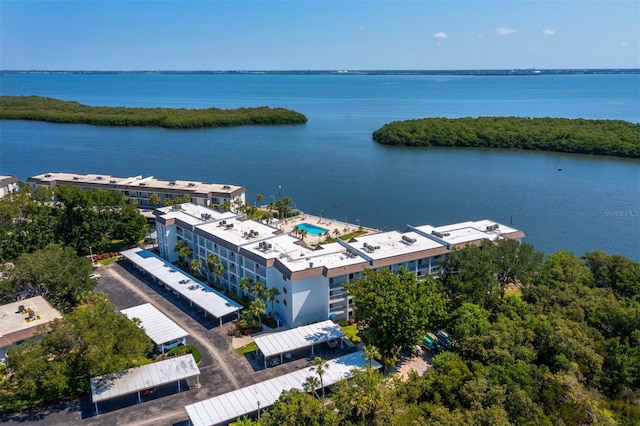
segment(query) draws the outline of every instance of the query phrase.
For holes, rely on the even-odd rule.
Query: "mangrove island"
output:
[[[205,109],[120,107],[90,106],[74,102],[36,96],[0,96],[0,119],[30,120],[56,123],[85,124],[108,126],[119,126],[160,127],[172,129],[214,128],[247,125],[268,125],[303,124],[307,122],[307,117],[298,112],[282,108],[260,107],[229,109],[209,108]]]
[[[379,143],[388,145],[426,147],[476,147],[539,150],[567,153],[603,155],[633,158],[640,158],[640,125],[620,120],[602,120],[551,118],[502,117],[454,118],[428,118],[391,122],[372,133],[373,140]]]

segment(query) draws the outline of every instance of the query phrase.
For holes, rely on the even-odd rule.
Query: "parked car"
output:
[[[278,356],[271,358],[269,361],[269,366],[275,366],[280,364],[280,357],[276,357]]]
[[[145,396],[152,396],[156,394],[157,393],[157,389],[155,386],[154,388],[150,388],[145,390],[144,393]]]
[[[90,279],[94,280],[98,280],[101,276],[102,275],[95,273],[90,274]]]
[[[327,346],[330,348],[334,348],[338,347],[339,343],[337,339],[332,339],[327,342]]]

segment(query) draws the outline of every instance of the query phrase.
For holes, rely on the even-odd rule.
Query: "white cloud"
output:
[[[443,32],[439,32],[435,34],[434,33],[433,38],[434,38],[442,40],[447,38],[447,34]]]
[[[496,33],[500,36],[503,36],[515,33],[516,31],[516,30],[511,28],[505,27],[500,27],[496,29]]]
[[[556,31],[552,29],[543,29],[542,32],[543,35],[552,36],[556,34]]]

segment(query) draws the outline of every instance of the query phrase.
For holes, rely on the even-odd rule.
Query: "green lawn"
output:
[[[356,323],[351,325],[340,328],[345,333],[346,337],[350,339],[353,343],[359,343],[362,339],[357,335],[358,331]]]
[[[242,347],[236,349],[236,352],[240,355],[246,355],[246,354],[254,352],[258,350],[258,345],[254,342],[252,342]]]
[[[110,258],[99,260],[99,264],[100,263],[105,266],[110,264],[117,260],[117,257],[112,257]]]

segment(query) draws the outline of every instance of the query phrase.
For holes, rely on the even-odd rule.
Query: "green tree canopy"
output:
[[[115,372],[148,362],[147,357],[151,352],[153,344],[143,331],[125,316],[115,311],[115,307],[104,294],[97,294],[60,319],[53,322],[49,333],[43,335],[42,341],[11,349],[7,358],[7,371],[11,374],[0,382],[0,412],[19,409],[43,402],[53,401],[89,390],[91,377]]]
[[[13,301],[20,297],[42,296],[51,302],[57,309],[68,310],[85,300],[91,293],[95,285],[95,281],[89,278],[92,268],[89,260],[78,256],[72,248],[53,244],[34,252],[21,255],[15,263],[15,267],[5,270],[7,278],[0,281],[0,299],[6,302]]]
[[[385,269],[376,271],[366,270],[363,276],[344,286],[348,293],[354,297],[356,318],[361,335],[365,343],[377,347],[382,355],[383,361],[393,365],[402,349],[410,349],[421,341],[427,330],[439,324],[445,316],[446,303],[444,298],[436,289],[433,279],[418,280],[415,275],[401,269],[397,274]]]

